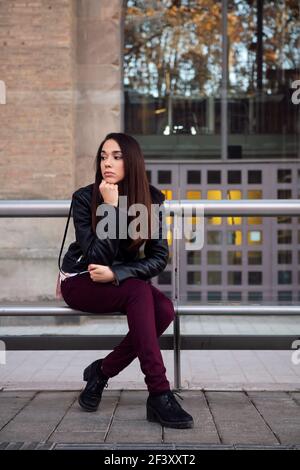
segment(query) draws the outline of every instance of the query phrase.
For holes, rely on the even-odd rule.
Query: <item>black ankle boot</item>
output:
[[[103,389],[108,386],[107,382],[108,382],[109,377],[105,376],[101,370],[102,359],[99,359],[90,364],[84,371],[83,376],[83,380],[88,382],[85,388],[81,393],[78,399],[80,406],[87,411],[96,411],[100,403],[102,396]]]
[[[153,395],[149,394],[147,401],[147,420],[153,422],[158,422],[162,425],[166,427],[177,428],[192,428],[194,424],[192,416],[182,409],[181,405],[177,401],[172,391],[170,390],[158,395]],[[177,394],[182,400],[184,399],[181,396]]]

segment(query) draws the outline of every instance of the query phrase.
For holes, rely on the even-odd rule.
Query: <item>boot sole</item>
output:
[[[92,408],[85,404],[81,399],[81,394],[78,399],[78,402],[81,407],[86,411],[93,412],[97,411],[99,406],[98,406],[94,408]]]
[[[157,422],[166,427],[173,428],[185,429],[194,427],[194,423],[193,421],[185,422],[171,422],[165,421],[162,419],[160,417],[155,411],[153,408],[147,407],[147,420],[150,422]]]

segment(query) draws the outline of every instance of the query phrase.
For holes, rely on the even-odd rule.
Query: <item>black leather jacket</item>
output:
[[[91,204],[92,197],[93,183],[74,191],[72,198],[73,218],[75,231],[76,241],[72,242],[63,258],[62,269],[63,272],[73,273],[87,270],[89,264],[98,264],[109,266],[114,273],[116,281],[113,283],[116,285],[128,278],[132,277],[139,278],[151,283],[151,278],[156,276],[164,270],[168,262],[169,254],[169,249],[167,239],[163,237],[162,229],[166,230],[165,211],[163,203],[165,196],[160,190],[149,184],[153,204],[160,204],[161,214],[159,218],[159,238],[147,240],[136,254],[127,252],[124,248],[128,243],[127,239],[109,238],[103,239],[99,239],[92,229]],[[112,206],[116,211],[116,220],[118,220],[119,211],[119,207]],[[144,256],[142,259],[140,253],[142,247],[144,250]],[[60,266],[60,256],[59,257],[59,268]],[[68,227],[67,223],[65,235]],[[61,246],[61,256],[63,246]]]

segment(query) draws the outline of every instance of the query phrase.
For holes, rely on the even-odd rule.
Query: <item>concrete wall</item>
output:
[[[121,47],[121,29],[120,24],[122,16],[121,0],[10,0],[0,1],[0,79],[6,83],[6,105],[0,105],[0,199],[69,199],[74,190],[93,181],[94,175],[94,159],[100,142],[108,132],[122,130]],[[54,298],[57,273],[57,260],[66,220],[59,218],[42,218],[8,219],[0,219],[0,300],[43,299]],[[73,225],[71,221],[65,247],[73,240]]]

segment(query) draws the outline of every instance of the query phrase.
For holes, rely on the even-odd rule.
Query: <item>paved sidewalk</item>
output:
[[[97,412],[89,413],[81,409],[77,401],[78,391],[0,391],[0,448],[42,448],[46,449],[63,448],[149,448],[219,448],[279,448],[300,449],[300,392],[256,392],[184,391],[180,393],[185,401],[178,400],[186,410],[193,415],[195,424],[193,429],[180,430],[161,427],[160,424],[147,422],[146,417],[147,391],[119,390],[107,390],[103,391],[103,398]]]
[[[280,351],[214,350],[201,350],[199,351],[181,351],[181,362],[182,388],[186,390],[200,389],[205,390],[277,390],[300,391],[300,364],[293,364],[291,359],[292,351]],[[6,364],[0,364],[0,389],[9,390],[80,390],[84,384],[82,377],[82,371],[91,362],[97,358],[106,356],[108,351],[6,351]],[[110,380],[110,389],[147,389],[143,377],[138,360],[134,360],[132,364],[118,375]],[[173,388],[174,366],[173,351],[162,351],[167,371],[167,376]]]

